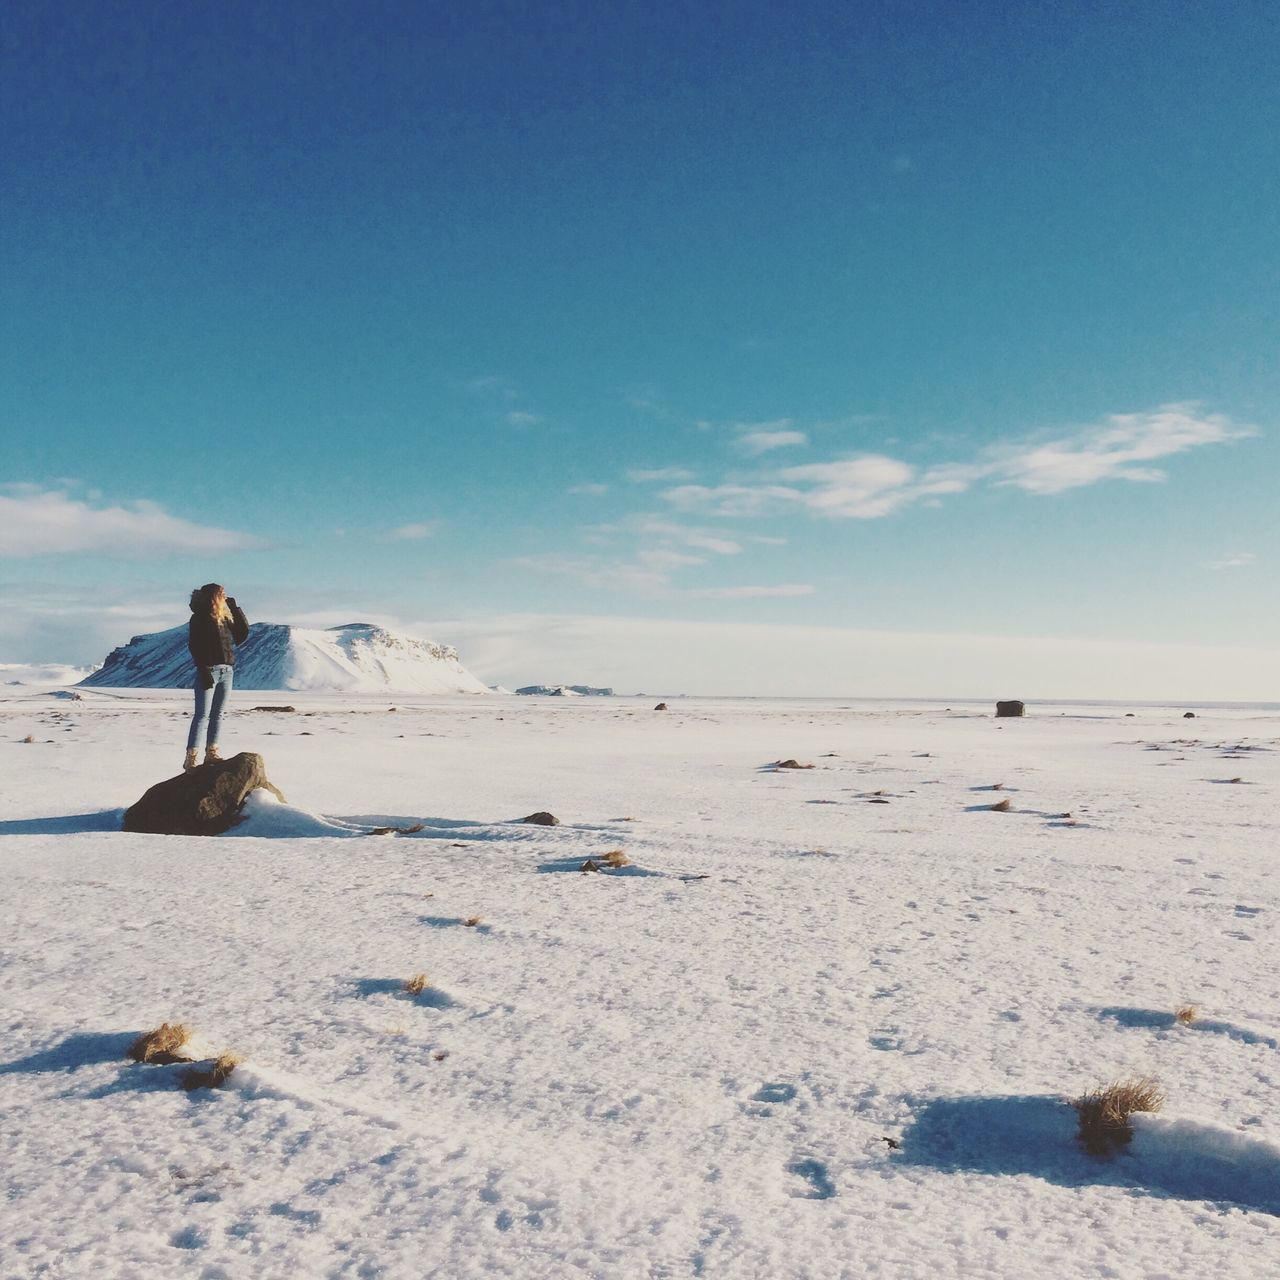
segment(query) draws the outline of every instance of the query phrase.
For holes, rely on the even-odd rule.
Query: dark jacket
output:
[[[249,633],[249,624],[243,609],[229,601],[232,617],[229,623],[216,620],[208,612],[197,612],[193,607],[193,615],[189,624],[189,649],[196,666],[203,668],[222,664],[235,665],[235,645],[244,643]]]

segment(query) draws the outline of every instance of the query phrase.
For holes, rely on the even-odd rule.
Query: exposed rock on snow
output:
[[[263,787],[283,802],[284,797],[267,779],[262,755],[244,752],[225,761],[208,764],[152,786],[124,815],[124,831],[177,835],[212,835],[220,833],[234,824],[247,797],[255,790]]]
[[[526,824],[551,826],[560,825],[560,820],[550,813],[545,811],[540,811],[531,814],[519,820],[522,823]]]
[[[308,691],[435,693],[488,693],[486,687],[462,666],[455,648],[392,633],[368,623],[352,623],[322,631],[272,623],[255,623],[237,654],[235,686],[242,689]],[[102,667],[81,683],[98,687],[184,688],[192,684],[193,668],[187,645],[188,628],[184,625],[164,631],[135,637],[109,655]]]
[[[1025,705],[1022,701],[1014,700],[996,702],[996,717],[1019,717],[1025,715]]]
[[[563,697],[586,696],[613,696],[613,689],[609,687],[595,687],[584,685],[532,685],[519,688],[515,691],[518,695],[529,696],[556,696]]]

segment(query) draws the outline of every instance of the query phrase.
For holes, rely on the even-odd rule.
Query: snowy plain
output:
[[[1026,720],[993,720],[989,707],[822,701],[681,700],[488,698],[235,693],[223,751],[260,751],[287,805],[253,799],[233,833],[207,839],[123,834],[121,811],[181,762],[188,694],[162,691],[0,689],[0,1113],[6,1194],[0,1205],[0,1276],[401,1277],[1028,1277],[1262,1277],[1280,1274],[1279,710],[1030,706]],[[1121,1155],[1096,1159],[1078,1148],[1069,1098],[1117,1076],[1154,1075],[1168,1097]],[[244,1062],[220,1090],[184,1093],[176,1068],[127,1063],[124,1049],[139,1032],[179,1019]],[[621,847],[631,866],[583,875],[583,860]],[[558,828],[516,822],[536,809],[556,813]],[[432,984],[413,998],[400,985],[423,970]],[[1201,1010],[1189,1026],[1172,1016],[1185,1003]],[[416,834],[366,834],[423,823]]]

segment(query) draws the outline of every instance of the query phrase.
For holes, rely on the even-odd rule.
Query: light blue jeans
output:
[[[197,669],[194,687],[195,700],[193,716],[188,737],[187,750],[197,750],[207,724],[206,747],[214,747],[217,743],[223,706],[232,688],[234,669],[231,665],[219,664],[208,668],[213,680],[212,688],[204,688],[201,670]]]

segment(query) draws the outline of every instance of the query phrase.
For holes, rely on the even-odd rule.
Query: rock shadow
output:
[[[441,989],[429,986],[425,987],[420,993],[412,994],[405,990],[404,979],[388,978],[367,978],[355,980],[354,987],[357,995],[364,998],[380,995],[391,995],[399,998],[406,1002],[425,1008],[446,1009],[458,1007],[458,1002]]]
[[[1280,1216],[1280,1147],[1217,1127],[1154,1116],[1136,1116],[1134,1142],[1112,1157],[1087,1156],[1076,1139],[1077,1120],[1074,1108],[1060,1097],[1007,1095],[942,1098],[924,1103],[903,1135],[895,1160],[948,1172],[976,1172],[995,1176],[1026,1175],[1066,1187],[1108,1185],[1166,1198],[1209,1201]]]
[[[584,862],[592,860],[589,855],[553,860],[539,864],[537,871],[542,874],[553,873],[576,873],[588,875],[594,874],[612,878],[629,877],[663,877],[666,873],[646,869],[630,864],[619,867],[598,866],[597,872],[582,872]]]
[[[85,813],[0,821],[0,836],[11,835],[62,835],[84,833],[122,832],[125,809],[120,808]]]
[[[1168,1031],[1180,1025],[1188,1032],[1201,1032],[1224,1035],[1247,1046],[1259,1046],[1274,1050],[1280,1049],[1280,1041],[1273,1037],[1262,1034],[1226,1020],[1197,1018],[1188,1023],[1180,1023],[1174,1015],[1165,1011],[1132,1007],[1107,1007],[1097,1011],[1100,1018],[1112,1020],[1127,1028]]]
[[[448,928],[453,927],[466,928],[470,931],[479,934],[488,934],[492,932],[492,926],[485,923],[467,925],[465,917],[424,916],[420,918],[420,923],[437,928]]]
[[[0,1075],[26,1073],[69,1072],[84,1066],[116,1061],[123,1064],[128,1048],[139,1036],[134,1032],[84,1032],[72,1034],[55,1045],[0,1065]]]

